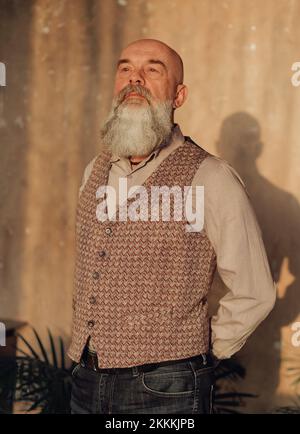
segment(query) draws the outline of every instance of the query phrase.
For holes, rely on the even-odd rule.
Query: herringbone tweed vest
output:
[[[108,220],[101,222],[96,218],[96,208],[99,202],[96,198],[96,192],[99,186],[107,184],[111,154],[103,151],[97,156],[90,176],[80,196],[77,209],[76,234],[76,254],[72,341],[67,354],[78,363],[87,339],[90,335],[98,355],[99,367],[127,367],[148,363],[185,358],[209,351],[209,322],[206,296],[211,285],[216,265],[216,254],[204,230],[200,232],[186,232],[187,219],[165,221],[161,218],[157,221],[117,221]],[[147,190],[150,202],[151,186],[180,186],[183,192],[184,186],[189,186],[199,166],[208,153],[187,138],[184,143],[169,154],[146,180],[143,185]],[[171,216],[173,216],[174,202],[171,200]]]

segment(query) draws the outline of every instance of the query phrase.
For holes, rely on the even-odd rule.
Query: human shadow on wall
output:
[[[247,388],[251,383],[254,392],[260,395],[260,408],[264,407],[266,410],[274,406],[276,391],[278,385],[281,353],[281,328],[290,324],[295,321],[300,311],[299,283],[300,279],[300,205],[293,195],[276,186],[269,181],[259,172],[256,161],[261,154],[264,146],[260,137],[260,125],[254,117],[245,112],[238,112],[229,116],[223,121],[217,143],[217,150],[220,157],[228,161],[233,168],[239,173],[245,183],[248,192],[261,229],[273,278],[277,284],[283,275],[288,278],[286,287],[282,287],[273,310],[267,318],[257,329],[250,338],[240,354],[247,368]],[[282,180],[284,178],[287,168],[282,166]]]

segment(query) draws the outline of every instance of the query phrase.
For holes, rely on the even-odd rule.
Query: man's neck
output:
[[[146,155],[142,156],[130,156],[128,157],[131,163],[138,163],[145,159],[147,156],[150,155],[150,154]]]

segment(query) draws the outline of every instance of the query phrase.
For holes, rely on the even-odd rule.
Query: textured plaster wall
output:
[[[78,189],[85,164],[100,150],[99,128],[110,106],[115,62],[122,47],[130,41],[144,37],[161,39],[172,46],[182,55],[185,66],[185,80],[190,89],[189,98],[176,117],[184,132],[208,150],[228,160],[238,171],[245,181],[262,230],[274,277],[278,283],[278,303],[269,318],[257,330],[239,354],[239,358],[247,368],[247,377],[239,388],[261,395],[249,404],[247,411],[266,411],[278,404],[288,404],[295,393],[286,369],[295,363],[300,366],[299,348],[291,346],[291,324],[299,320],[300,238],[300,87],[293,87],[291,65],[300,59],[300,0],[185,0],[0,0],[0,61],[6,63],[7,85],[0,88],[0,287],[1,294],[0,316],[25,320],[45,335],[47,327],[68,341],[70,333],[74,256],[74,221]],[[285,360],[294,357],[296,362]]]

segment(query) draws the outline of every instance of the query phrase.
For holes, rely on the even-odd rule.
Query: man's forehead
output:
[[[131,60],[139,59],[144,60],[155,59],[159,60],[163,60],[167,62],[172,60],[172,54],[170,50],[166,47],[161,44],[155,43],[136,43],[131,45],[130,45],[123,50],[120,56],[120,60],[124,58]]]
[[[183,65],[182,60],[178,53],[166,44],[160,41],[156,40],[148,39],[144,39],[133,42],[123,49],[121,55],[120,55],[118,64],[123,60],[135,62],[149,62],[152,60],[160,61],[166,68],[174,74],[178,83],[182,83],[183,79]]]

